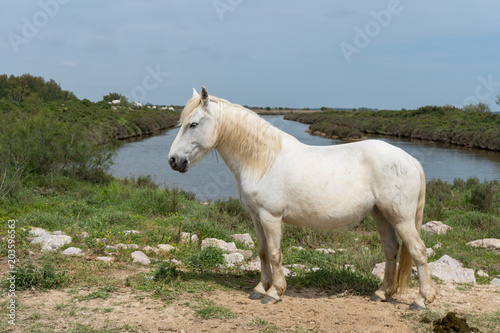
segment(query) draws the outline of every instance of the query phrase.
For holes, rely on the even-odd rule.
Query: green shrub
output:
[[[155,270],[153,275],[156,281],[172,280],[177,278],[180,274],[181,272],[177,269],[176,265],[170,262],[164,262],[157,268],[159,269]]]
[[[67,279],[64,272],[57,272],[48,262],[44,262],[41,268],[37,267],[28,256],[28,259],[17,268],[16,280],[16,290],[20,291],[28,289],[32,287],[37,287],[43,289],[55,288],[64,285]]]
[[[211,270],[219,266],[224,264],[223,250],[219,248],[214,246],[208,246],[193,254],[187,258],[187,262],[189,267],[194,270],[198,272],[203,272]]]

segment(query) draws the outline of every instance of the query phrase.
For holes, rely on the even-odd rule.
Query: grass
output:
[[[19,196],[6,198],[0,207],[0,236],[6,236],[8,219],[17,219],[16,248],[18,258],[19,290],[28,288],[45,289],[71,286],[74,300],[108,299],[115,290],[126,287],[142,296],[148,295],[169,304],[183,298],[185,306],[193,307],[198,318],[230,318],[235,315],[228,309],[206,301],[200,301],[200,295],[220,290],[250,292],[259,279],[259,273],[221,266],[221,251],[209,247],[202,250],[200,244],[202,238],[213,237],[232,242],[231,234],[249,232],[255,240],[254,224],[237,200],[218,201],[209,205],[203,205],[193,199],[193,195],[181,191],[160,189],[145,178],[136,179],[112,179],[103,183],[92,183],[65,176],[42,176],[30,179],[18,188]],[[340,297],[346,294],[369,295],[381,284],[370,274],[374,265],[385,260],[379,237],[371,218],[366,218],[360,225],[352,229],[330,230],[314,230],[285,225],[283,241],[283,264],[305,264],[306,270],[295,270],[297,276],[286,278],[289,288],[316,288]],[[422,232],[422,238],[428,248],[440,242],[435,259],[447,254],[464,263],[465,267],[484,270],[491,277],[478,279],[478,283],[488,284],[492,278],[500,273],[500,261],[497,253],[470,247],[465,243],[480,238],[500,238],[500,185],[498,181],[484,182],[473,178],[448,184],[438,180],[428,181],[424,222],[438,219],[454,228],[445,235],[430,235]],[[43,227],[50,231],[61,230],[73,238],[72,246],[80,247],[86,254],[82,257],[65,257],[58,252],[41,254],[38,247],[29,244],[29,234],[24,230],[33,226]],[[105,246],[119,243],[155,246],[161,244],[175,244],[175,251],[157,254],[157,260],[181,260],[180,264],[160,261],[145,269],[131,262],[130,254],[134,249],[109,250]],[[475,327],[494,327],[500,324],[491,316],[478,317],[479,323],[471,321]],[[180,232],[197,233],[200,242],[181,243]],[[97,255],[111,254],[117,259],[112,265],[91,259]],[[270,323],[255,322],[260,332],[271,332],[276,328]],[[124,282],[113,275],[124,270],[131,272]],[[91,288],[92,292],[83,296],[74,295],[79,288]],[[54,308],[58,313],[71,311],[63,304],[57,303]],[[7,256],[7,243],[0,241],[0,256]],[[333,254],[318,253],[316,248],[332,248],[337,251]],[[355,272],[343,267],[348,264],[355,265]],[[139,230],[138,234],[124,233],[128,230]],[[113,331],[117,327],[111,326],[101,331]],[[85,331],[86,326],[69,328]],[[100,312],[107,313],[112,310],[104,307]],[[89,237],[83,238],[83,232],[89,233]],[[468,285],[457,286],[466,290]],[[310,271],[315,267],[321,270]]]
[[[196,306],[195,315],[196,317],[204,320],[211,319],[225,319],[236,318],[236,315],[228,308],[216,304],[212,301],[202,301],[200,306]]]

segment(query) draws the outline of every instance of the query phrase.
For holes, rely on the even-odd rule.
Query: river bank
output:
[[[297,121],[310,125],[309,131],[326,137],[353,140],[361,139],[366,134],[371,134],[409,138],[429,141],[449,143],[462,146],[496,151],[500,151],[500,114],[489,112],[478,112],[467,111],[449,106],[438,107],[434,106],[428,106],[413,110],[391,111],[329,111],[318,113],[303,114],[293,113],[285,115],[285,119]]]

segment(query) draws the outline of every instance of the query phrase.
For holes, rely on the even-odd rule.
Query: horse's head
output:
[[[198,162],[209,152],[213,149],[217,139],[217,124],[213,109],[214,105],[210,101],[206,88],[202,87],[201,96],[193,88],[193,96],[186,105],[182,113],[180,121],[180,129],[170,149],[168,157],[169,163],[172,169],[183,173],[188,171],[189,168]]]

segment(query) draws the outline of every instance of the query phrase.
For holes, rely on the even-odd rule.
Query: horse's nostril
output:
[[[171,157],[169,161],[170,165],[173,166],[176,164],[176,160],[175,157]]]

